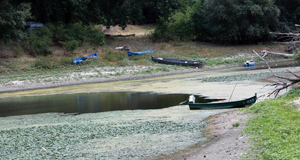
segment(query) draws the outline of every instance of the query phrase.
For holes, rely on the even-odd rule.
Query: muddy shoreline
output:
[[[161,72],[149,74],[142,74],[130,76],[127,75],[107,78],[103,78],[87,80],[82,81],[82,80],[77,81],[73,80],[68,81],[66,82],[62,82],[59,84],[38,84],[38,83],[27,85],[29,84],[25,84],[22,86],[8,86],[6,87],[4,86],[0,88],[0,93],[14,92],[30,90],[42,89],[53,88],[68,86],[73,85],[78,85],[89,84],[98,83],[113,82],[120,81],[133,80],[137,80],[149,78],[165,76],[175,75],[191,73],[208,71],[215,70],[223,69],[227,68],[238,67],[238,65],[235,65],[231,66],[226,66],[218,67],[212,68],[214,67],[206,68],[207,67],[198,69],[194,68],[182,70],[178,70],[166,72]]]
[[[19,85],[18,84],[12,85],[6,86],[8,85],[1,85],[0,83],[0,94],[3,93],[15,92],[22,91],[32,90],[43,89],[52,88],[63,87],[73,85],[78,85],[89,84],[98,83],[113,82],[120,81],[133,80],[137,80],[149,78],[166,76],[175,75],[185,74],[189,73],[193,73],[209,71],[218,70],[222,69],[238,67],[243,67],[240,65],[231,65],[229,66],[208,67],[198,68],[193,68],[187,69],[189,68],[185,68],[182,70],[175,70],[167,72],[159,72],[148,74],[128,75],[114,76],[103,78],[96,78],[90,79],[76,80],[72,79],[67,81],[61,81],[57,83],[36,83],[38,82],[31,83],[25,82]],[[279,60],[275,60],[269,61],[269,63],[273,63],[288,62],[292,60],[293,59],[283,59]],[[263,61],[256,64],[257,65],[264,65]]]

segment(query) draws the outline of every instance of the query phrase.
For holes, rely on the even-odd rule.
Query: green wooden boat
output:
[[[189,98],[189,107],[191,110],[200,109],[219,109],[236,108],[245,107],[251,105],[256,102],[257,96],[257,94],[255,94],[255,96],[245,99],[237,101],[224,102],[212,103],[195,103],[195,99],[194,95],[191,95]]]

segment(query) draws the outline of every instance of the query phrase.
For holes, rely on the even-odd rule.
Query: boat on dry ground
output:
[[[95,53],[81,57],[73,59],[72,62],[76,64],[78,64],[88,59],[95,58],[97,57],[98,53],[97,52]]]
[[[189,107],[191,110],[202,109],[223,109],[234,108],[238,108],[245,107],[251,105],[255,103],[257,98],[257,94],[253,95],[255,96],[246,99],[235,101],[226,102],[208,103],[195,103],[195,96],[193,95],[192,94],[189,98],[189,104],[188,102]]]
[[[184,60],[180,59],[175,59],[165,58],[152,56],[152,58],[151,56],[152,61],[159,63],[165,64],[176,65],[189,66],[201,68],[202,67],[205,65],[205,62],[199,61]]]

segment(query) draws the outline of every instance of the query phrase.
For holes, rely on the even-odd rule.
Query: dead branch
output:
[[[296,37],[300,36],[300,33],[286,33],[274,32],[270,32],[270,34],[280,35],[292,37]]]
[[[118,50],[122,50],[129,51],[130,49],[130,47],[126,45],[125,45],[121,47],[117,47],[114,49]]]
[[[300,76],[296,75],[297,74],[290,72],[292,71],[287,70],[289,73],[296,77],[296,78],[283,77],[281,76],[275,75],[275,74],[272,69],[269,65],[267,61],[254,50],[253,51],[257,56],[263,60],[268,67],[268,68],[272,74],[272,76],[276,77],[276,78],[280,81],[275,83],[269,84],[267,85],[270,86],[274,86],[276,89],[270,93],[268,95],[269,98],[272,95],[276,96],[274,97],[276,98],[280,92],[281,91],[285,89],[287,89],[291,86],[299,82],[300,82]],[[284,80],[286,81],[283,81]]]
[[[281,53],[273,52],[265,50],[262,50],[261,53],[262,53],[262,57],[264,57],[268,55],[269,54],[280,56],[289,57],[293,57],[294,55],[295,54],[291,54]]]
[[[281,42],[275,42],[277,41],[271,43],[280,44],[295,44],[300,43],[300,41],[295,41]]]

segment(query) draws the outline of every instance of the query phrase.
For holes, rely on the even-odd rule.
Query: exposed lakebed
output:
[[[203,130],[206,125],[205,119],[209,116],[228,111],[228,110],[200,110],[193,111],[189,109],[187,105],[175,105],[166,108],[158,109],[111,111],[106,112],[81,114],[77,115],[58,113],[48,113],[16,116],[0,117],[0,157],[7,159],[29,159],[33,158],[40,159],[152,159],[159,156],[168,155],[179,152],[199,143],[206,141]],[[208,98],[215,98],[219,99],[228,98],[232,95],[232,100],[246,98],[252,96],[256,93],[260,96],[268,93],[275,88],[269,86],[265,87],[266,82],[246,79],[239,80],[238,76],[232,80],[224,82],[216,81],[202,82],[201,78],[216,77],[226,77],[232,75],[239,75],[243,77],[248,74],[254,75],[264,73],[269,73],[269,70],[255,70],[233,71],[216,70],[203,72],[137,80],[81,85],[30,91],[5,93],[0,94],[1,98],[46,95],[69,94],[100,92],[151,92],[167,94],[191,94],[208,96]],[[274,69],[274,71],[279,72],[287,69]],[[261,97],[259,101],[265,98]]]

